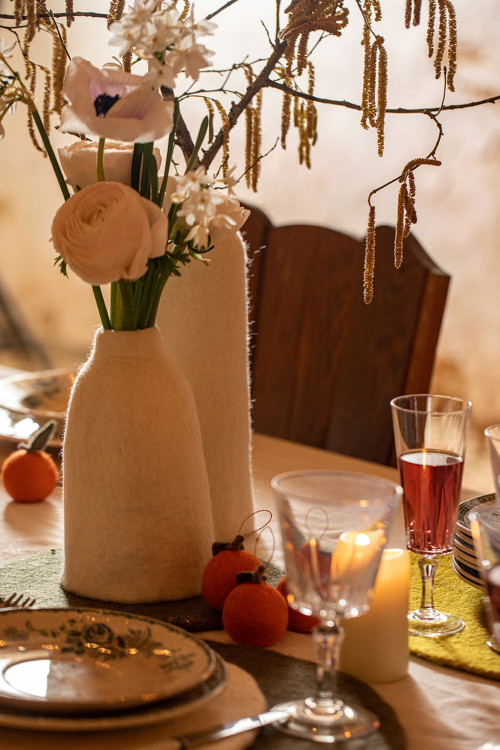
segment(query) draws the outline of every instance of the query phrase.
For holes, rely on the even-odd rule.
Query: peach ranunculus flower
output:
[[[58,153],[62,169],[67,179],[67,183],[75,189],[85,187],[97,181],[97,163],[98,143],[90,141],[78,141],[70,145],[59,149]],[[105,180],[109,182],[118,182],[129,185],[131,181],[131,167],[134,148],[133,144],[106,140],[104,152],[104,168]],[[160,149],[154,148],[154,154],[158,169],[161,161]]]
[[[144,77],[109,68],[99,69],[81,57],[75,57],[68,66],[63,94],[68,103],[63,107],[61,115],[61,131],[79,134],[92,134],[99,137],[110,138],[125,142],[145,143],[154,141],[169,133],[173,125],[173,102],[166,102]]]
[[[84,188],[66,201],[57,211],[52,224],[52,239],[56,250],[71,269],[85,281],[93,285],[101,285],[122,279],[132,281],[138,279],[146,273],[148,259],[164,255],[168,230],[168,220],[164,212],[154,203],[142,197],[131,187],[115,182],[98,182]]]

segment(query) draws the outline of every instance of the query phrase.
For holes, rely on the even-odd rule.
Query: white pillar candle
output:
[[[380,548],[385,544],[385,536],[383,530],[367,531],[360,531],[352,530],[341,534],[336,548],[331,560],[331,576],[333,580],[338,578],[342,580],[347,578],[354,579],[365,571],[372,567],[375,559],[380,553]]]
[[[410,557],[407,550],[397,549],[388,549],[383,552],[369,612],[361,617],[348,619],[343,622],[345,636],[340,655],[339,669],[365,682],[391,682],[402,678],[407,674],[409,656],[407,619],[410,575]]]

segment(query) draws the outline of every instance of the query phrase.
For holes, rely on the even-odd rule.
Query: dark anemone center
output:
[[[94,101],[94,106],[97,117],[105,117],[108,112],[111,108],[120,98],[118,94],[114,96],[104,93],[98,96]]]

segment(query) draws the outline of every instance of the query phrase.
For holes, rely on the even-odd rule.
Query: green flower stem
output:
[[[97,181],[105,181],[104,160],[105,137],[99,138],[97,158]]]
[[[162,293],[167,281],[169,277],[163,275],[159,275],[158,280],[156,287],[154,296],[152,300],[151,310],[149,316],[148,323],[148,327],[151,327],[155,325],[157,314]]]
[[[130,282],[120,279],[118,283],[123,309],[123,323],[122,330],[136,330],[137,326],[134,303],[133,292],[132,287]]]
[[[140,172],[143,154],[143,144],[135,143],[133,153],[131,169],[131,187],[139,192],[140,178]]]
[[[179,115],[179,107],[178,100],[175,98],[174,103],[173,126],[168,141],[168,145],[164,168],[164,174],[157,202],[160,207],[162,207],[166,190],[167,182],[175,144],[175,136]]]
[[[152,282],[150,292],[147,301],[147,305],[145,309],[144,321],[143,322],[143,327],[148,327],[152,325],[150,321],[155,299],[157,294],[158,287],[161,282],[161,277],[157,272],[154,277]]]
[[[47,133],[39,114],[36,108],[31,108],[30,111],[43,143],[62,192],[64,199],[68,200],[71,196],[63,174],[59,165]]]
[[[140,195],[148,199],[150,198],[150,175],[151,159],[153,158],[156,168],[156,162],[153,156],[153,143],[151,142],[143,144],[142,173],[141,172]]]
[[[111,322],[111,328],[115,329],[116,316],[117,294],[117,282],[112,282],[110,290],[110,300]]]
[[[97,305],[102,325],[105,330],[111,330],[112,328],[100,286],[93,285],[92,288]]]
[[[149,310],[150,302],[152,295],[152,290],[155,284],[155,277],[157,274],[157,270],[152,264],[148,270],[145,280],[143,293],[141,301],[141,306],[139,312],[137,324],[139,328],[143,328],[148,327]]]

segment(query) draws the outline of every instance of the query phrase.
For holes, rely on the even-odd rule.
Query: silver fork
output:
[[[25,596],[16,592],[14,592],[5,599],[0,602],[0,608],[23,608],[32,607],[35,603],[37,599],[27,596]]]

